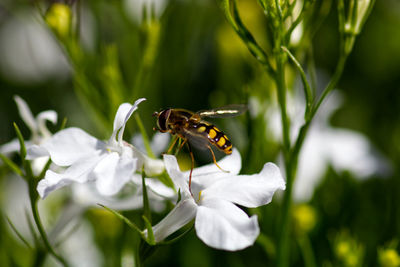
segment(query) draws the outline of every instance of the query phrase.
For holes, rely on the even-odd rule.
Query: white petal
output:
[[[150,145],[153,153],[157,156],[159,155],[167,149],[170,139],[170,134],[158,132],[156,132],[153,136]]]
[[[161,174],[165,169],[164,163],[162,160],[149,158],[148,156],[145,156],[144,166],[144,170],[147,176],[156,176]]]
[[[56,125],[57,121],[57,114],[56,112],[52,110],[47,110],[49,111],[45,111],[38,113],[36,121],[37,121],[38,129],[43,136],[44,137],[50,137],[51,135],[46,126],[46,121],[49,121]]]
[[[37,190],[42,198],[44,198],[50,193],[55,190],[60,188],[73,182],[83,183],[87,182],[92,179],[91,175],[92,171],[97,164],[103,157],[90,157],[79,161],[67,168],[64,173],[57,173],[50,170],[47,171],[45,177],[38,184]]]
[[[156,132],[153,136],[150,145],[152,151],[155,156],[159,156],[162,152],[165,152],[168,146],[170,139],[170,134],[166,133]],[[142,135],[140,133],[136,133],[131,140],[131,142],[137,149],[143,153],[147,152],[146,151]]]
[[[25,101],[20,97],[17,94],[16,96],[15,94],[14,99],[17,105],[19,112],[20,115],[23,120],[33,133],[37,133],[38,128],[37,130],[36,120],[35,120],[29,107]]]
[[[11,153],[18,152],[20,149],[20,144],[18,139],[13,139],[13,140],[7,143],[0,146],[0,153],[6,155],[10,154]]]
[[[96,167],[93,171],[94,176],[96,179],[96,185],[99,193],[108,196],[113,195],[119,192],[126,183],[131,180],[134,170],[135,172],[137,160],[129,157],[120,157],[118,153],[112,152],[105,157],[98,163]]]
[[[27,153],[26,158],[27,160],[31,160],[36,159],[42,157],[48,157],[49,155],[48,151],[44,147],[36,145],[33,145],[28,148],[27,149]]]
[[[213,248],[233,251],[243,249],[253,244],[259,234],[259,229],[256,215],[249,218],[247,214],[239,208],[230,202],[217,199],[205,199],[198,208],[196,217],[195,226],[197,235],[204,243]]]
[[[285,188],[285,182],[278,167],[272,163],[266,163],[259,174],[247,175],[240,175],[224,178],[214,183],[214,184],[202,191],[202,195],[204,199],[209,198],[217,198],[226,200],[247,207],[258,207],[267,204],[271,201],[275,191],[279,189],[284,190]]]
[[[120,105],[117,111],[114,121],[113,132],[111,140],[115,140],[115,136],[119,130],[118,137],[118,142],[122,142],[122,137],[126,123],[132,114],[138,107],[138,106],[142,101],[146,100],[145,98],[141,98],[137,100],[136,100],[134,104],[132,105],[128,103],[124,103]]]
[[[189,175],[187,174],[182,173],[177,162],[177,160],[175,156],[171,155],[164,155],[164,160],[165,168],[168,174],[171,178],[174,184],[177,191],[180,189],[181,194],[185,194],[185,195],[189,196],[191,195],[188,187],[188,179]]]
[[[165,198],[172,199],[176,196],[176,194],[175,190],[167,186],[156,178],[146,178],[146,186],[150,189],[156,194]]]
[[[59,132],[52,136],[52,138],[45,142],[42,146],[47,149],[51,157],[52,161],[56,164],[60,166],[67,166],[72,164],[75,162],[87,157],[91,157],[96,156],[103,152],[105,147],[105,143],[91,136],[82,130],[78,128],[68,128]]]
[[[196,215],[197,206],[191,197],[186,199],[181,200],[171,211],[168,215],[161,220],[158,224],[153,227],[153,231],[156,243],[162,241],[170,235],[191,221]]]
[[[379,168],[379,162],[372,152],[372,149],[368,139],[361,134],[350,130],[340,129],[331,129],[330,132],[326,131],[326,137],[329,141],[328,145],[330,149],[327,155],[334,166],[337,170],[348,170],[355,174],[358,177],[365,177],[377,172]]]
[[[193,170],[192,178],[193,182],[203,185],[205,187],[207,187],[214,183],[218,180],[222,178],[238,174],[241,168],[241,158],[240,154],[238,150],[234,148],[232,154],[224,157],[224,158],[217,162],[220,167],[224,170],[229,171],[228,173],[221,170],[213,163],[197,168]],[[184,172],[185,177],[189,177],[189,171]]]

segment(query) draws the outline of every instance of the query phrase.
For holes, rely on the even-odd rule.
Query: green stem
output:
[[[347,58],[347,54],[342,54],[337,65],[335,72],[331,80],[323,92],[317,103],[312,109],[308,118],[306,118],[306,122],[301,128],[289,158],[285,160],[286,164],[286,174],[287,178],[286,187],[283,203],[283,208],[280,232],[278,259],[278,266],[285,267],[289,265],[290,226],[290,214],[292,198],[292,194],[293,184],[297,167],[298,158],[300,151],[313,119],[318,109],[327,95],[335,88],[342,74],[345,64]]]
[[[63,266],[68,266],[65,260],[59,255],[55,252],[50,243],[41,221],[40,218],[37,205],[38,195],[37,191],[36,190],[36,186],[35,181],[33,177],[29,177],[28,179],[29,183],[29,193],[31,208],[34,220],[37,227],[39,231],[41,237],[48,252],[54,256]]]
[[[302,235],[303,236],[298,237],[298,241],[299,247],[303,255],[304,265],[306,267],[315,267],[317,266],[315,256],[313,250],[312,245],[309,238],[306,234]]]
[[[275,78],[277,89],[277,93],[280,110],[281,114],[281,118],[283,131],[283,142],[285,158],[287,158],[289,154],[290,146],[290,128],[289,121],[287,113],[286,98],[286,85],[285,80],[284,59],[284,55],[282,52],[278,52],[277,58],[277,72],[276,70],[277,77]]]

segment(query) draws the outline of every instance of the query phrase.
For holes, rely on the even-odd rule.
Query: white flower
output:
[[[50,32],[43,23],[40,23],[41,19],[39,12],[30,12],[25,10],[35,10],[33,9],[17,9],[13,16],[4,21],[0,29],[0,72],[9,79],[26,85],[39,84],[48,81],[49,79],[62,80],[68,77],[70,72],[70,66],[60,46]]]
[[[389,168],[388,164],[375,150],[369,141],[365,136],[358,132],[346,129],[333,127],[329,125],[329,120],[332,114],[341,106],[342,98],[339,92],[334,92],[328,97],[326,101],[321,107],[313,121],[306,138],[299,156],[298,170],[293,192],[295,200],[299,202],[307,201],[312,197],[315,188],[319,183],[323,176],[327,168],[330,164],[338,171],[350,171],[356,178],[363,179],[373,174],[387,171]],[[292,107],[291,113],[292,127],[292,143],[297,135],[300,127],[304,122],[304,110],[305,104],[299,97],[293,97],[288,99],[289,102],[288,107]],[[266,118],[272,126],[269,129],[278,141],[281,137],[280,115],[277,110],[272,114],[268,114]]]
[[[27,159],[48,155],[57,166],[67,167],[64,172],[58,173],[51,170],[47,171],[44,179],[39,182],[37,189],[42,198],[46,197],[49,193],[57,189],[74,182],[81,183],[95,182],[97,191],[102,195],[109,196],[118,193],[125,184],[131,180],[135,171],[141,171],[143,166],[146,172],[150,175],[160,174],[163,170],[163,162],[160,160],[153,160],[144,155],[131,145],[123,141],[123,136],[125,125],[132,114],[136,110],[139,103],[146,99],[140,98],[132,105],[128,103],[121,104],[115,117],[113,132],[109,140],[104,142],[95,138],[78,128],[68,128],[57,133],[50,139],[40,146],[34,146],[28,152]]]
[[[266,163],[259,174],[249,175],[238,175],[241,167],[241,159],[238,151],[234,150],[232,155],[226,157],[217,163],[224,169],[231,171],[227,173],[223,172],[213,164],[194,169],[192,178],[191,193],[189,189],[188,182],[189,172],[181,172],[174,156],[170,155],[164,155],[165,168],[173,181],[177,190],[181,192],[182,199],[165,218],[152,228],[156,242],[160,242],[195,218],[195,228],[198,237],[210,247],[232,251],[243,249],[253,244],[259,233],[259,229],[256,215],[250,217],[241,209],[234,204],[246,207],[257,207],[269,203],[275,191],[279,189],[285,189],[285,183],[277,166],[271,163]]]
[[[31,131],[31,135],[30,139],[25,141],[25,145],[27,149],[34,145],[39,145],[50,138],[52,135],[46,126],[46,121],[49,121],[56,125],[57,121],[57,114],[54,110],[49,110],[41,112],[35,117],[33,115],[27,104],[23,99],[16,95],[14,98],[20,115],[22,119]],[[16,152],[19,152],[20,148],[19,140],[16,138],[0,147],[0,152],[6,156]],[[37,159],[32,163],[33,170],[35,174],[39,173],[43,168],[49,157]]]

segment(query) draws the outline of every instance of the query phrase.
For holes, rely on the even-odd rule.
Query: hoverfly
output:
[[[175,109],[171,108],[165,109],[159,112],[156,112],[152,115],[157,117],[157,130],[161,132],[168,132],[176,136],[167,153],[169,153],[175,145],[178,139],[184,140],[178,148],[178,152],[182,148],[184,144],[188,145],[190,156],[191,156],[192,164],[189,177],[189,190],[191,187],[191,179],[194,166],[194,158],[191,146],[191,144],[201,149],[209,149],[212,155],[214,164],[223,171],[225,171],[217,164],[215,156],[210,144],[215,146],[221,151],[228,155],[232,153],[232,144],[226,135],[214,125],[202,119],[205,117],[214,118],[224,118],[237,116],[243,113],[247,110],[247,105],[231,105],[219,108],[208,110],[203,110],[196,112],[183,109]]]

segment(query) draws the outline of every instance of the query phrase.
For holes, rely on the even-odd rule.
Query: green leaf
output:
[[[258,44],[253,36],[243,23],[240,17],[237,7],[236,0],[217,0],[221,9],[224,13],[228,21],[231,25],[235,31],[244,42],[251,54],[265,67],[266,71],[272,74],[274,71],[269,61],[266,53]]]
[[[31,245],[29,243],[17,229],[10,219],[9,218],[7,215],[6,218],[10,226],[19,239],[30,249],[32,249]]]
[[[20,152],[21,158],[23,158],[24,159],[26,155],[26,149],[23,136],[17,124],[14,121],[13,125],[16,132],[16,134],[20,144]]]
[[[181,200],[182,198],[180,189],[179,187],[178,194],[178,198],[176,204],[178,204]]]
[[[143,200],[143,205],[144,215],[150,223],[151,226],[151,212],[148,198],[147,189],[145,181],[145,177],[144,170],[142,170],[142,182]]]
[[[306,99],[306,107],[305,116],[307,122],[310,114],[313,103],[313,99],[312,90],[308,81],[305,73],[301,65],[297,60],[295,57],[286,47],[282,46],[281,49],[285,51],[294,63],[300,74],[303,85],[304,90]]]
[[[14,123],[14,128],[16,132],[16,134],[20,144],[20,155],[25,171],[25,176],[21,176],[23,177],[27,180],[34,179],[31,165],[29,161],[25,159],[26,155],[26,149],[24,141],[24,139],[20,130],[16,123]]]
[[[148,244],[153,246],[157,244],[156,243],[153,232],[152,226],[150,222],[146,216],[144,214],[142,217],[144,221],[147,231],[147,238],[146,240]]]
[[[6,165],[13,171],[17,174],[22,177],[23,175],[23,173],[19,167],[7,157],[5,155],[1,154],[0,153],[0,157],[5,164]]]

